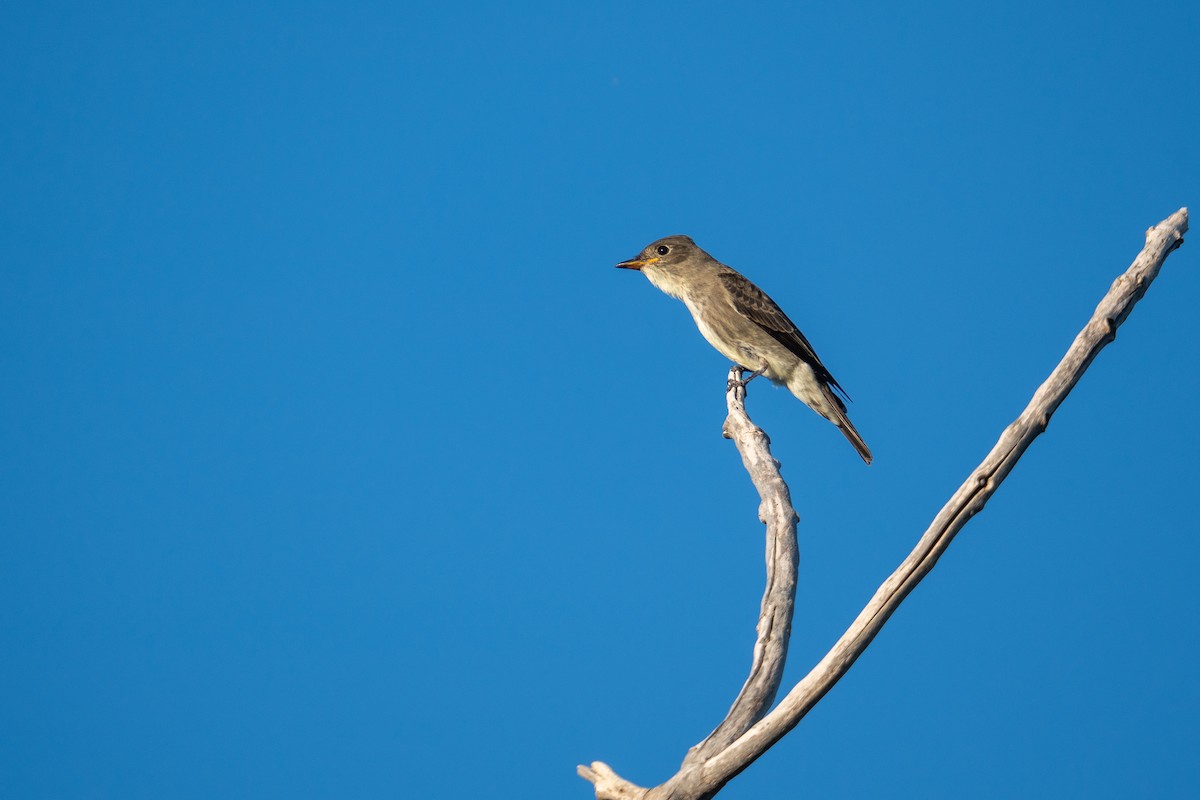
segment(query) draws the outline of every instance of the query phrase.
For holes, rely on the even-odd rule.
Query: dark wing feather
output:
[[[796,326],[768,295],[743,276],[730,268],[726,267],[719,272],[719,277],[730,293],[737,311],[757,324],[784,346],[812,368],[818,380],[829,385],[849,401],[848,396],[820,360],[809,342]]]

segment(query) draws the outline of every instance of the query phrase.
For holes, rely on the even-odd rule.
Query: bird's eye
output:
[[[656,251],[660,256],[664,256],[670,252],[670,247],[665,245],[661,245],[657,247]]]

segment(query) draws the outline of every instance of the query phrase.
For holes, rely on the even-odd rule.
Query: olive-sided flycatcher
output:
[[[656,288],[685,303],[702,335],[715,349],[751,374],[747,381],[761,374],[777,384],[785,385],[799,400],[836,425],[868,465],[873,460],[870,450],[847,416],[845,402],[848,396],[819,359],[807,339],[769,296],[738,272],[714,259],[686,236],[675,235],[651,243],[636,257],[615,265],[620,268],[640,270]]]

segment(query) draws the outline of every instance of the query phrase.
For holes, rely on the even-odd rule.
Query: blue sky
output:
[[[835,430],[780,389],[753,383],[748,410],[770,434],[801,517],[801,582],[787,685],[795,683],[828,648],[1048,373],[1154,223],[1200,198],[1195,3],[1135,4],[669,4],[601,4],[26,4],[0,11],[0,521],[5,551],[0,563],[0,795],[17,798],[592,797],[574,765],[600,758],[640,784],[659,783],[724,714],[748,667],[764,567],[755,496],[732,445],[720,437],[726,362],[696,332],[682,307],[615,264],[662,235],[684,233],[758,283],[790,313],[854,400],[850,413],[878,459],[867,469]],[[722,797],[1194,797],[1200,786],[1195,578],[1200,556],[1194,507],[1200,263],[1191,243],[1181,250],[1000,491],[846,677],[790,736],[727,787]]]

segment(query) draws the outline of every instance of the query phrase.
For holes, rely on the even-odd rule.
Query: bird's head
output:
[[[675,235],[657,240],[646,247],[634,258],[618,263],[615,267],[643,271],[648,268],[653,272],[674,272],[696,262],[693,256],[703,253],[689,236]]]

